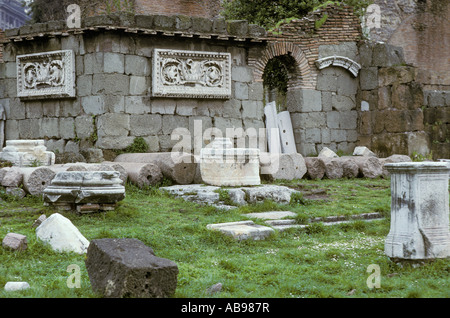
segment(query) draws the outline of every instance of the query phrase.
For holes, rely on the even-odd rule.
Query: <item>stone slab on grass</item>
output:
[[[234,222],[211,224],[207,224],[207,229],[213,230],[217,230],[238,240],[245,240],[249,239],[258,240],[262,240],[266,238],[275,232],[272,228],[256,224],[252,221],[237,221],[239,222]]]
[[[248,213],[243,215],[253,218],[268,220],[277,220],[289,217],[293,217],[297,216],[297,214],[293,212],[289,211],[270,211],[266,212],[262,212]]]
[[[218,190],[226,191],[235,205],[244,205],[248,203],[255,203],[262,202],[266,199],[269,199],[277,203],[284,204],[289,204],[290,202],[291,194],[300,192],[287,187],[275,185],[261,185],[253,187],[242,187],[229,189],[225,187],[210,186],[199,184],[192,184],[188,185],[177,185],[159,188],[171,194],[189,201],[213,205],[219,207],[232,208],[235,206],[228,206],[223,204],[220,200],[220,196]],[[236,195],[238,191],[238,198]]]

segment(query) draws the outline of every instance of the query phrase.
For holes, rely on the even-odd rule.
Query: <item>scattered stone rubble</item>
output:
[[[21,251],[26,250],[28,246],[27,237],[24,235],[16,233],[8,233],[5,237],[2,242],[2,247],[6,249],[17,251]]]

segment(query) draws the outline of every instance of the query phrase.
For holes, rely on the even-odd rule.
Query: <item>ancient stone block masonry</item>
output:
[[[427,153],[431,151],[438,157],[447,158],[448,140],[448,98],[442,87],[424,83],[413,66],[406,64],[400,49],[380,43],[370,44],[360,42],[362,36],[360,22],[349,6],[328,5],[301,19],[289,21],[270,33],[245,21],[226,21],[221,18],[204,18],[179,15],[143,15],[145,10],[133,14],[115,14],[82,18],[81,29],[69,29],[64,21],[56,21],[7,30],[3,48],[4,63],[0,63],[0,102],[6,113],[5,139],[44,139],[48,150],[54,152],[58,158],[70,158],[64,154],[81,154],[92,148],[102,149],[105,160],[113,160],[118,149],[123,149],[132,144],[136,137],[142,137],[149,146],[149,152],[168,152],[180,142],[171,136],[175,128],[184,128],[194,142],[194,132],[203,136],[207,129],[216,128],[225,136],[226,128],[258,129],[265,127],[264,116],[265,93],[262,79],[267,63],[275,57],[289,56],[294,63],[290,65],[286,109],[290,114],[297,152],[304,156],[317,155],[323,147],[350,154],[357,145],[367,146],[382,157],[398,154]],[[32,94],[22,96],[24,63],[20,64],[20,58],[34,56],[47,57],[56,75],[72,66],[76,94],[70,92],[71,83],[57,83],[58,76],[46,83],[59,86],[60,92],[41,98]],[[44,83],[31,81],[28,85],[38,90],[44,89]],[[192,87],[207,87],[209,92],[201,96]],[[64,63],[63,52],[72,52],[72,62]],[[198,76],[198,70],[207,70],[208,77]],[[28,74],[33,74],[33,67],[27,65]],[[59,52],[59,57],[53,58],[51,52]],[[196,155],[205,145],[204,139],[201,144]]]
[[[363,67],[360,79],[360,93],[358,97],[359,119],[359,143],[368,147],[382,156],[388,156],[394,153],[398,153],[410,155],[414,152],[425,154],[429,153],[429,145],[428,138],[424,130],[423,112],[421,108],[424,100],[422,86],[416,82],[416,68],[405,64],[402,51],[400,48],[382,44],[364,43],[360,48],[360,52],[364,52],[362,63]]]
[[[195,120],[201,123],[200,132],[215,126],[225,134],[225,128],[264,128],[262,83],[253,82],[252,69],[247,62],[248,50],[255,46],[263,46],[265,42],[259,38],[266,33],[264,29],[246,22],[181,16],[115,14],[117,15],[86,17],[80,29],[68,29],[64,21],[35,24],[17,29],[7,30],[0,84],[0,103],[6,108],[7,118],[5,130],[6,139],[45,139],[47,148],[60,156],[64,153],[81,153],[84,149],[95,148],[103,149],[105,160],[112,160],[114,155],[110,150],[124,149],[132,143],[136,137],[143,137],[149,146],[149,152],[170,151],[177,141],[170,138],[174,128],[183,127],[193,136]],[[21,95],[17,83],[24,83],[20,76],[25,71],[16,62],[17,57],[25,58],[35,53],[51,63],[58,74],[73,66],[75,89],[75,94],[51,95],[44,98],[38,94]],[[51,52],[72,52],[73,64],[62,63],[61,54],[54,58]],[[192,94],[188,92],[191,87],[202,87],[208,90],[220,89],[220,93]],[[161,93],[161,83],[185,91],[184,94]],[[27,85],[39,92],[46,85],[32,81]],[[172,74],[178,67],[172,62],[183,60],[180,74]],[[161,52],[173,54],[164,58],[164,65],[159,64]],[[201,78],[202,68],[208,72],[206,78]],[[32,66],[27,66],[28,74],[34,74]],[[174,82],[172,75],[176,76],[182,81]],[[60,84],[53,82],[48,79],[48,85]],[[18,74],[17,67],[23,72]]]

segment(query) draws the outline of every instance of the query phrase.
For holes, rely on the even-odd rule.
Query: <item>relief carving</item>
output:
[[[153,96],[160,97],[210,98],[230,98],[231,94],[230,53],[198,52],[155,49],[153,60]]]
[[[360,64],[346,57],[338,56],[329,56],[331,57],[326,57],[318,60],[315,62],[318,69],[320,70],[330,66],[338,66],[346,69],[350,71],[354,77],[357,77],[358,73],[361,68]]]
[[[17,80],[18,96],[22,98],[50,98],[75,97],[75,93],[74,84],[75,80],[74,67],[74,60],[72,51],[68,50],[58,51],[23,55],[17,56]]]

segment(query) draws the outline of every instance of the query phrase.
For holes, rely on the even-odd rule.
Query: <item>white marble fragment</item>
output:
[[[36,234],[37,238],[46,243],[50,244],[53,250],[61,252],[74,252],[80,254],[86,253],[89,245],[89,242],[73,224],[69,219],[58,213],[54,213],[40,224],[36,229]]]

